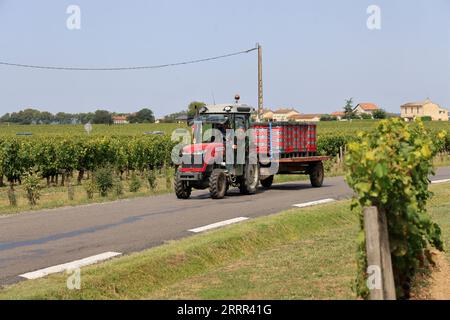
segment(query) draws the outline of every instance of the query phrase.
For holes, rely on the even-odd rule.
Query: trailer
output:
[[[274,180],[274,176],[268,168],[272,167],[274,161],[277,165],[277,170],[276,174],[306,174],[310,176],[311,183],[313,187],[322,187],[324,176],[323,162],[331,158],[327,156],[319,156],[317,152],[317,125],[313,123],[279,122],[269,122],[267,123],[256,123],[252,124],[255,136],[255,142],[257,151],[260,158],[269,159],[269,162],[260,162],[260,183],[266,189],[270,188]]]
[[[196,139],[193,144],[185,146],[182,150],[183,161],[178,167],[175,179],[175,191],[178,198],[189,199],[192,189],[209,189],[212,199],[223,199],[230,187],[238,187],[243,195],[255,193],[260,183],[265,190],[271,187],[276,174],[309,174],[312,187],[321,187],[324,179],[323,161],[330,158],[325,156],[319,156],[317,152],[317,125],[312,123],[256,122],[252,121],[256,114],[255,109],[247,105],[236,104],[209,105],[200,109],[193,121],[193,131],[198,131],[198,127],[208,127],[224,133],[222,138],[215,140],[211,137],[204,140]],[[237,162],[226,161],[229,154],[226,150],[230,143],[227,131],[246,133],[244,154],[241,154],[245,161]],[[237,143],[231,142],[234,158],[240,148]],[[220,157],[221,161],[213,161]],[[237,139],[234,135],[231,139]]]

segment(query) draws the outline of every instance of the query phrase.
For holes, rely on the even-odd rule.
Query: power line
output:
[[[181,62],[157,65],[145,66],[118,67],[100,68],[76,67],[66,67],[50,66],[36,65],[24,64],[5,62],[0,61],[0,65],[12,67],[26,68],[37,69],[56,70],[75,71],[117,71],[136,70],[153,69],[157,69],[169,67],[173,67],[183,65],[193,64],[210,61],[222,59],[243,54],[249,53],[258,49],[257,47],[250,49],[232,53],[207,58],[192,60]]]

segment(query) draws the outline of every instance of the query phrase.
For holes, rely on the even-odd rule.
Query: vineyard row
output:
[[[76,171],[82,174],[87,171],[94,171],[99,168],[110,166],[116,170],[122,172],[135,170],[140,171],[156,168],[171,164],[171,154],[174,144],[167,135],[162,136],[146,136],[142,137],[130,136],[103,136],[87,137],[83,136],[67,137],[62,136],[56,137],[0,137],[0,178],[4,177],[9,181],[21,180],[24,174],[31,172],[39,173],[44,178],[49,178],[59,174],[68,174]],[[346,145],[350,141],[358,138],[354,135],[336,135],[318,135],[318,150],[320,154],[334,156],[338,154]],[[448,152],[450,148],[450,134],[447,134],[445,141],[437,141],[440,152]]]

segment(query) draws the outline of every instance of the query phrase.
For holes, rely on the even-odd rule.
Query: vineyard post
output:
[[[369,268],[374,267],[380,271],[380,274],[374,274],[379,277],[379,286],[369,286],[371,300],[396,300],[396,296],[389,241],[387,221],[385,212],[379,210],[375,207],[366,207],[364,210],[364,227],[366,240],[367,264]]]
[[[14,185],[14,181],[15,180],[11,179],[10,184],[10,188],[8,190],[8,197],[10,204],[10,206],[14,207],[17,206],[17,199],[15,194]]]
[[[72,183],[72,181],[70,173],[68,173],[67,176],[67,186],[68,198],[70,201],[74,200],[74,189]]]

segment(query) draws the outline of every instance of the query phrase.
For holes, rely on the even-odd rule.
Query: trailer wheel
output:
[[[272,175],[265,179],[260,181],[262,186],[263,186],[264,189],[269,189],[272,185],[274,180],[274,176]]]
[[[223,170],[215,169],[212,173],[210,177],[210,180],[209,185],[211,197],[214,199],[223,199],[225,196],[227,189],[227,178],[225,173]]]
[[[245,166],[245,173],[244,177],[241,178],[240,184],[239,186],[241,194],[246,194],[246,195],[255,193],[257,189],[259,182],[259,169],[258,165],[250,165],[252,164]]]
[[[175,192],[178,199],[189,199],[191,194],[192,188],[189,186],[188,186],[187,182],[180,179],[178,175],[175,178],[175,184],[174,182]]]
[[[324,179],[324,170],[322,161],[317,163],[311,166],[310,171],[310,177],[311,185],[316,188],[322,187]]]

